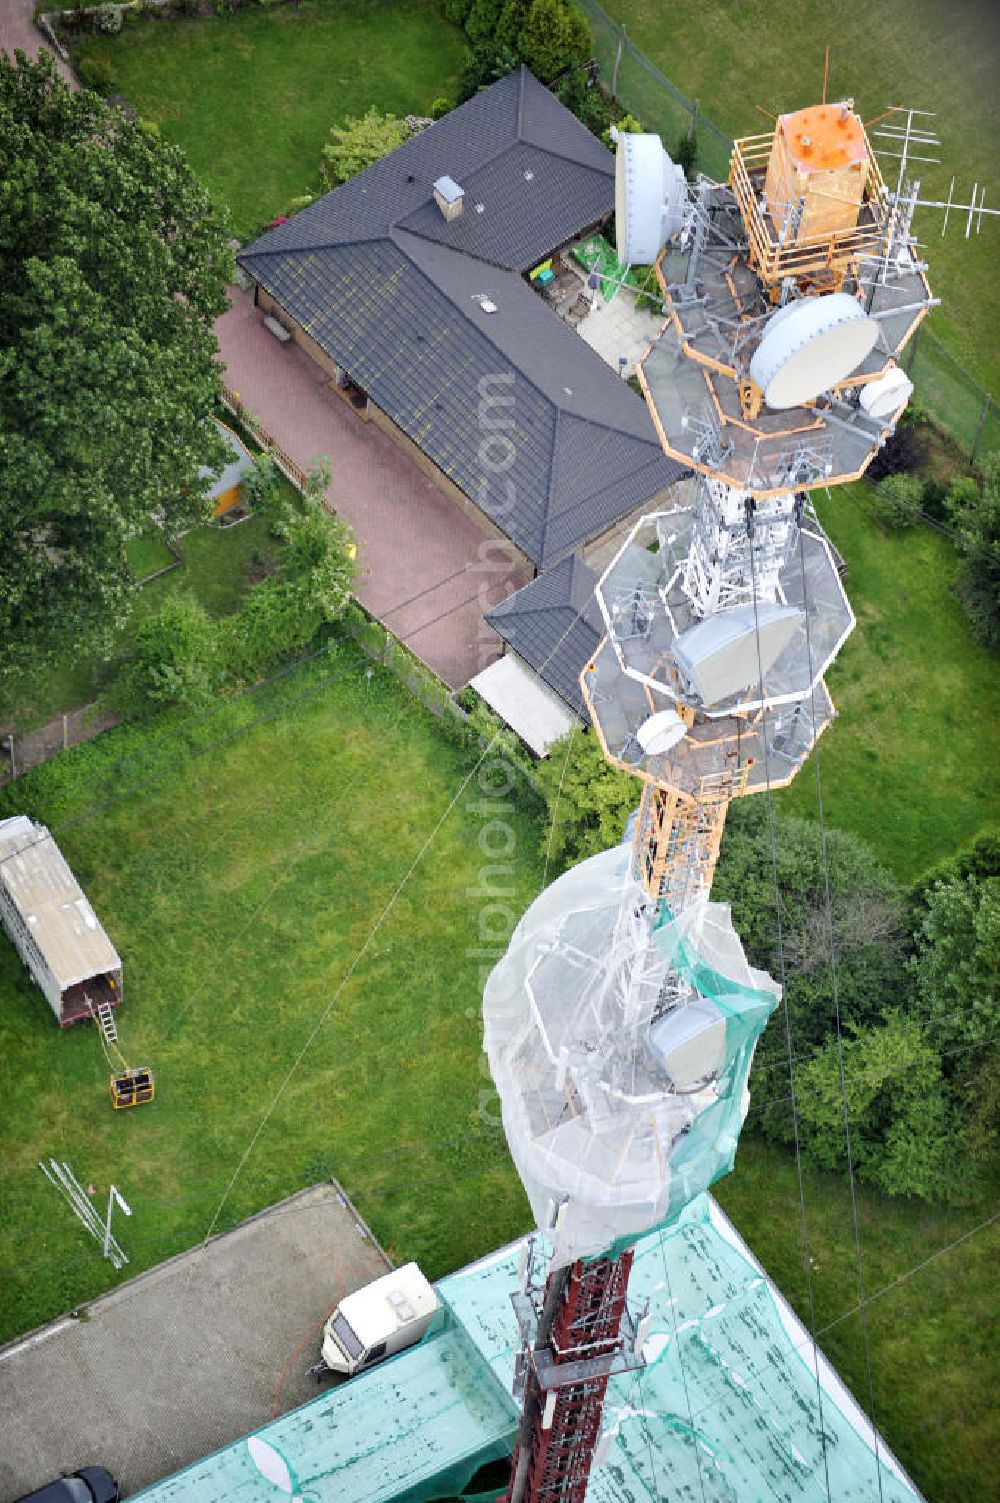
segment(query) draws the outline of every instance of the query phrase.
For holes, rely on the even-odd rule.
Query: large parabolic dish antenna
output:
[[[625,265],[645,265],[653,263],[666,244],[681,228],[686,202],[686,183],[683,169],[671,160],[658,135],[621,132],[617,142],[615,200],[616,248],[619,261]]]
[[[750,363],[750,375],[763,393],[766,405],[781,411],[811,401],[851,375],[869,355],[879,336],[879,322],[867,316],[855,298],[845,292],[802,299],[779,309],[767,323],[761,342]]]

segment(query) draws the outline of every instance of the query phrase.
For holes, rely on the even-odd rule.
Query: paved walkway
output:
[[[126,1495],[167,1475],[312,1398],[320,1391],[305,1371],[319,1356],[321,1323],[344,1295],[386,1272],[386,1260],[335,1185],[326,1184],[298,1193],[231,1231],[129,1280],[87,1306],[81,1319],[63,1318],[0,1350],[0,1499],[13,1498],[83,1464],[103,1464],[117,1476]],[[125,1249],[143,1233],[137,1217],[114,1228]],[[100,1249],[80,1232],[79,1258],[100,1258]]]
[[[15,50],[22,50],[33,58],[44,48],[50,51],[32,19],[35,7],[34,0],[0,0],[0,51],[5,51],[12,56]],[[56,56],[56,64],[59,72],[74,89],[78,86],[72,71]],[[58,9],[58,5],[54,3],[51,9]]]
[[[227,381],[282,448],[305,469],[318,453],[329,455],[334,476],[326,498],[352,524],[358,536],[362,576],[357,591],[360,601],[454,689],[461,686],[501,653],[499,639],[481,622],[482,613],[528,581],[530,569],[513,567],[498,544],[466,514],[379,428],[362,420],[331,388],[326,374],[293,343],[281,344],[263,328],[262,315],[246,291],[231,288],[232,307],[215,325]]]

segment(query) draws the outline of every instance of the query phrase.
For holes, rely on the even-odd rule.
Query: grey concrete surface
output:
[[[130,1280],[86,1307],[82,1319],[63,1318],[0,1350],[0,1501],[6,1503],[66,1471],[88,1464],[105,1465],[119,1478],[125,1497],[317,1395],[316,1382],[304,1372],[319,1356],[319,1326],[343,1295],[386,1272],[389,1263],[338,1188],[327,1184],[305,1190],[205,1245]]]
[[[23,50],[31,57],[36,57],[41,50],[49,51],[54,58],[58,71],[74,89],[78,85],[71,70],[48,47],[32,19],[35,8],[34,0],[0,0],[0,51],[5,51],[12,56],[16,50]],[[52,10],[60,8],[60,4],[53,0]]]

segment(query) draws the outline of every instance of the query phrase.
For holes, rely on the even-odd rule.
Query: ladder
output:
[[[101,1002],[93,1014],[105,1041],[109,1045],[117,1042],[118,1038],[117,1028],[112,1007],[106,1002]]]

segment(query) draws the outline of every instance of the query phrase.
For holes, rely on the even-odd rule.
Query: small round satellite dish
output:
[[[652,756],[664,754],[681,741],[687,732],[687,727],[681,716],[671,708],[650,715],[636,730],[636,738],[645,755]]]
[[[913,383],[904,371],[896,367],[887,372],[884,376],[862,388],[859,399],[862,409],[870,416],[877,419],[888,418],[907,402],[913,390]]]
[[[491,299],[484,296],[479,299],[481,310],[487,314],[492,314],[497,312],[497,304]]]
[[[686,202],[686,184],[683,169],[672,161],[656,134],[621,132],[617,141],[615,197],[616,248],[619,261],[624,265],[645,265],[653,263],[666,244],[681,228]]]
[[[778,411],[809,402],[853,373],[874,347],[880,331],[877,321],[868,317],[855,299],[846,292],[801,299],[782,308],[768,320],[762,339],[750,363],[750,376],[763,392],[766,405]]]

